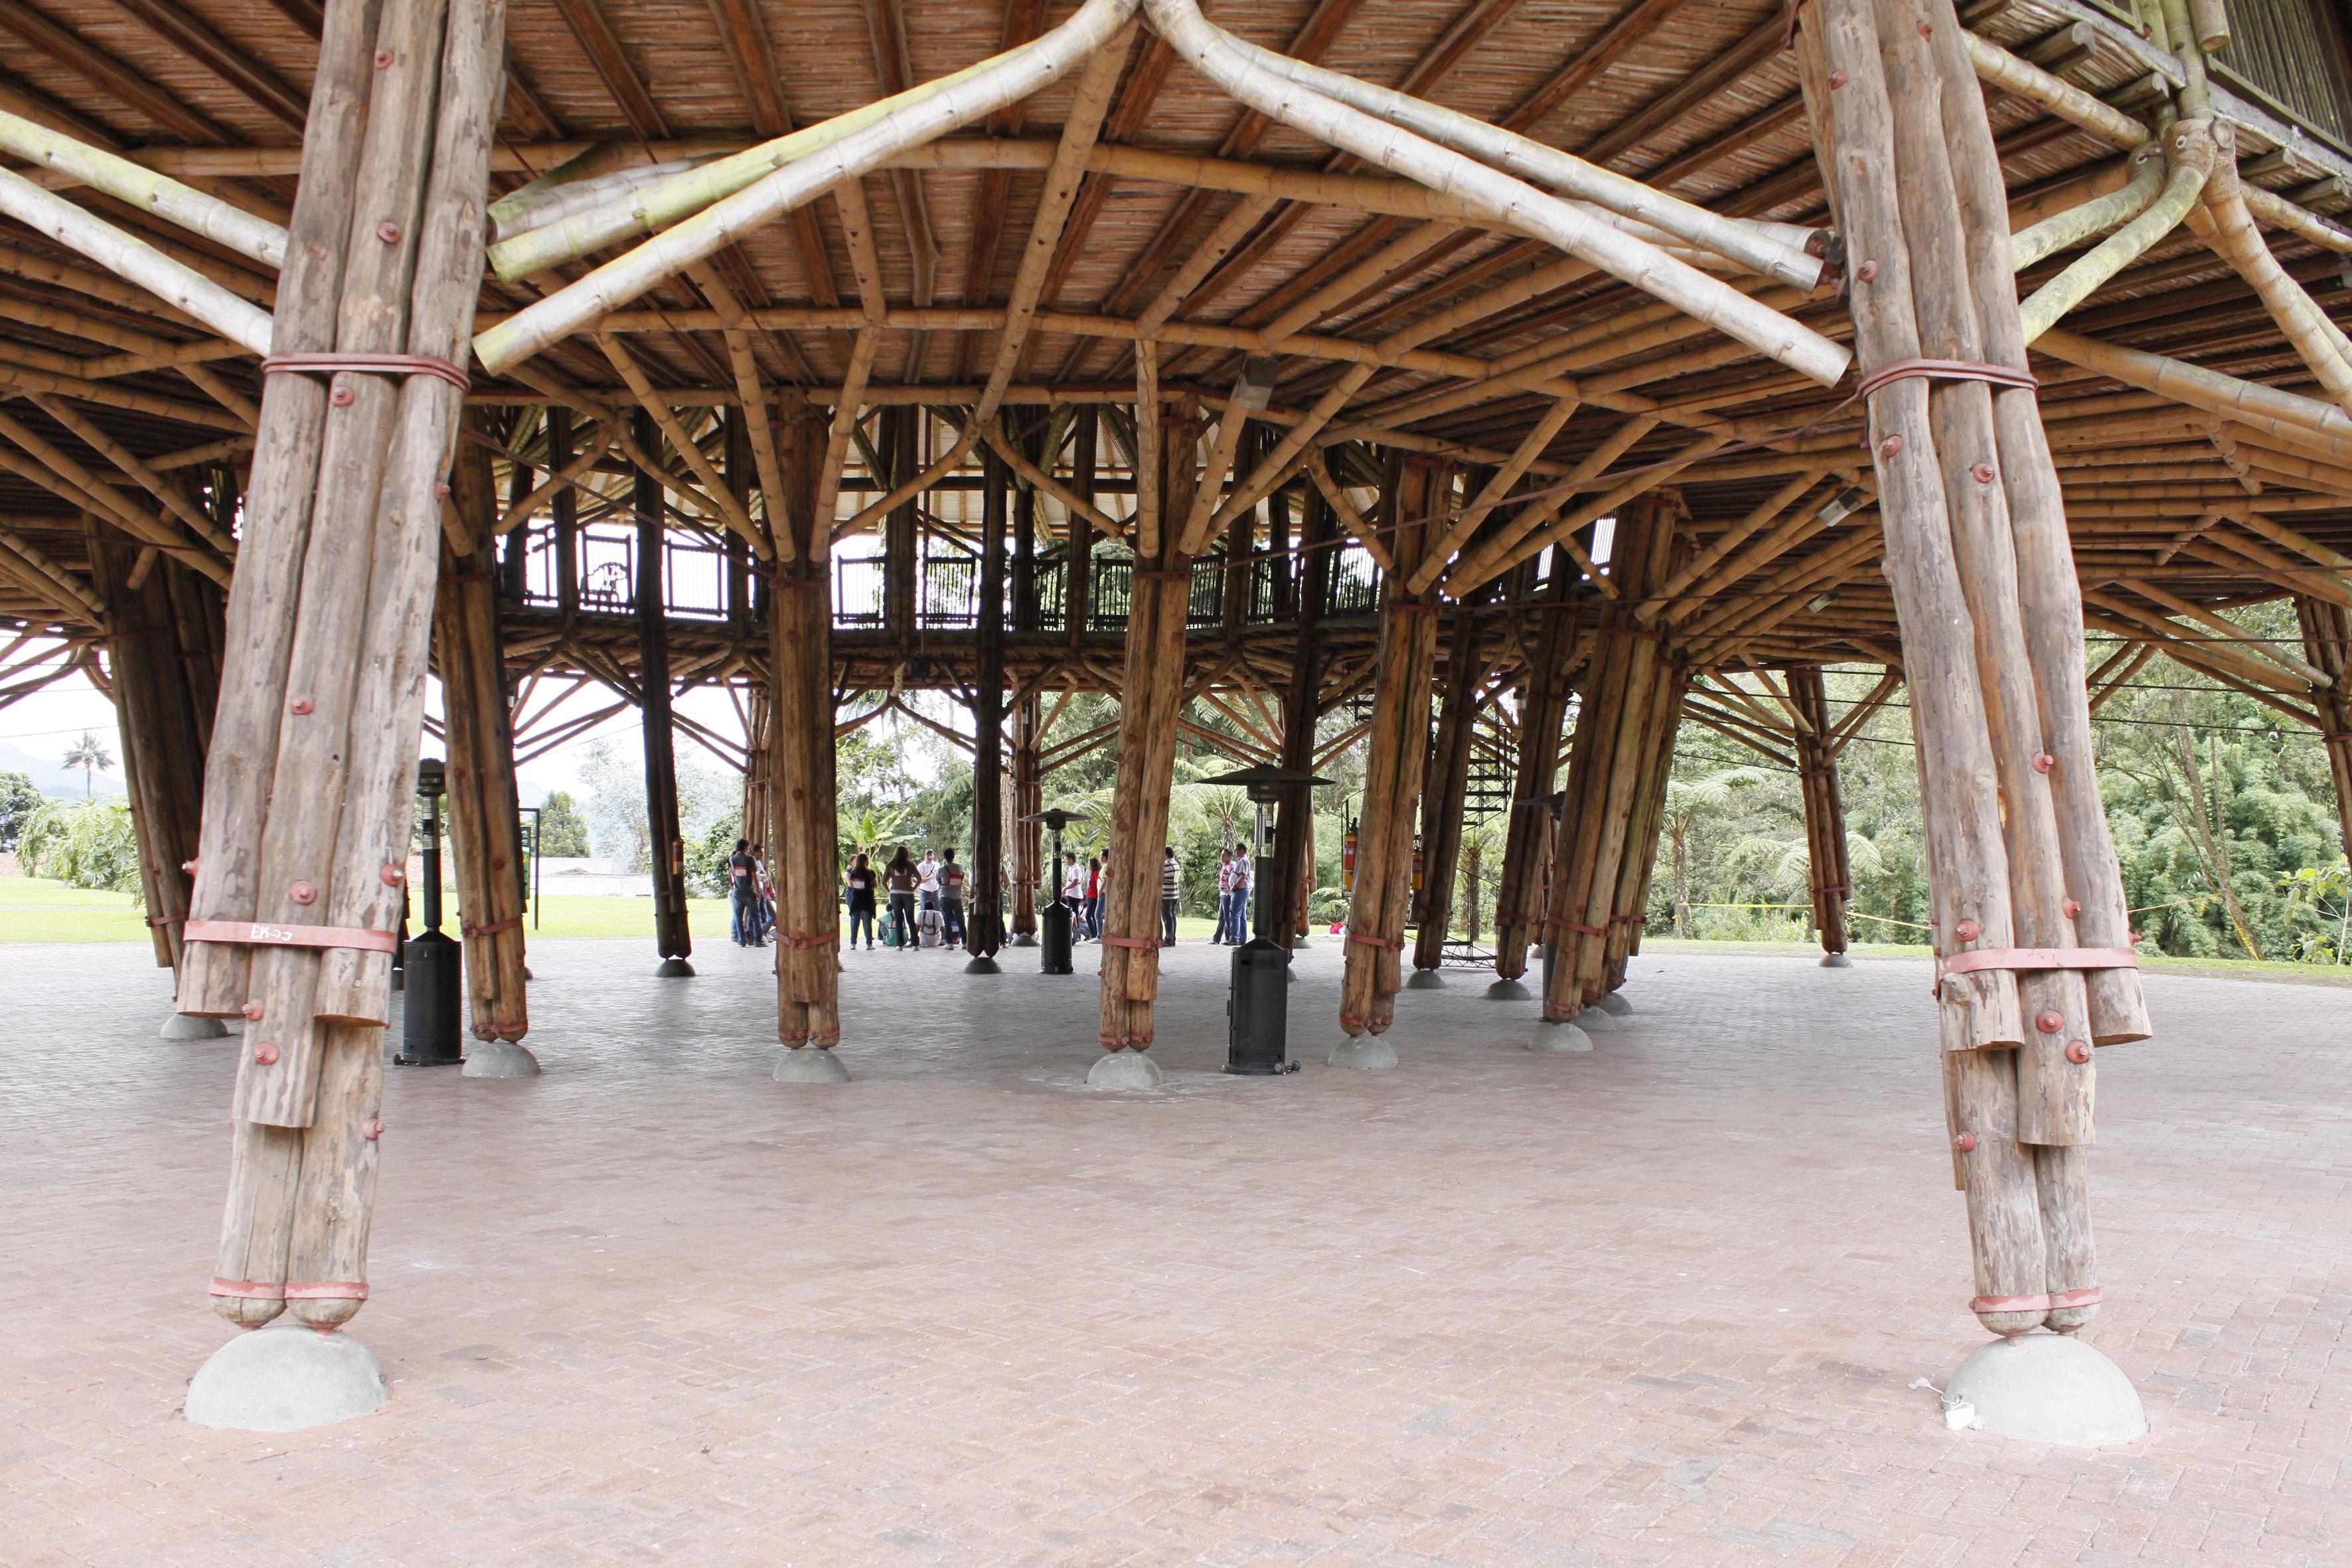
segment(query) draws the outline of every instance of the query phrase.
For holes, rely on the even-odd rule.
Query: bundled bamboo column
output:
[[[219,654],[223,595],[210,580],[160,554],[143,574],[138,570],[139,546],[91,519],[88,534],[95,584],[106,608],[108,660],[121,742],[122,763],[138,847],[147,919],[159,966],[177,967],[189,906],[190,871],[198,856],[205,752],[219,689]]]
[[[1456,607],[1448,654],[1444,699],[1423,793],[1431,804],[1423,815],[1422,883],[1412,900],[1416,934],[1412,963],[1416,970],[1433,972],[1440,968],[1451,922],[1457,864],[1464,840],[1464,816],[1475,724],[1488,664],[1479,657],[1476,621],[1468,607]]]
[[[1005,503],[1010,474],[1002,459],[992,450],[983,456],[983,501],[977,615],[977,660],[972,705],[975,735],[970,896],[965,900],[965,947],[977,959],[991,959],[1003,946],[1002,889],[1003,823],[1003,745],[1005,592]],[[1074,552],[1084,544],[1085,521],[1073,516],[1069,545]]]
[[[1688,681],[1687,668],[1678,664],[1668,667],[1657,683],[1653,732],[1644,744],[1643,763],[1635,784],[1635,801],[1627,848],[1621,863],[1619,889],[1605,943],[1603,990],[1615,991],[1625,983],[1629,958],[1638,952],[1646,916],[1663,825],[1664,802]]]
[[[205,795],[203,844],[182,984],[184,1010],[247,1017],[236,1091],[230,1188],[212,1294],[224,1316],[251,1326],[286,1310],[322,1330],[348,1321],[364,1299],[392,943],[399,915],[425,680],[442,496],[463,396],[457,381],[482,274],[482,207],[501,80],[501,0],[340,0],[328,7],[275,330],[276,353],[414,357],[331,372],[280,364],[267,377]]]
[[[1139,528],[1121,690],[1119,747],[1113,801],[1107,893],[1104,899],[1099,1040],[1106,1050],[1147,1049],[1153,1040],[1161,921],[1162,868],[1178,725],[1183,709],[1192,559],[1180,549],[1178,520],[1188,517],[1199,479],[1194,455],[1206,423],[1189,402],[1167,419],[1155,445],[1165,455],[1153,474],[1148,462],[1137,483],[1157,487],[1149,538]],[[1139,397],[1138,420],[1160,421],[1156,395]]]
[[[1321,704],[1322,659],[1319,618],[1328,589],[1333,518],[1321,492],[1309,487],[1304,492],[1299,539],[1303,553],[1299,561],[1291,675],[1281,700],[1282,736],[1281,766],[1297,773],[1313,771]],[[1307,785],[1286,786],[1277,805],[1266,908],[1274,911],[1271,939],[1289,948],[1306,932],[1305,909],[1313,877],[1313,790]]]
[[[636,528],[633,565],[639,659],[638,679],[650,864],[657,949],[663,961],[656,973],[667,977],[692,976],[691,942],[684,876],[684,850],[677,783],[665,587],[666,531],[660,482],[639,468],[635,470],[632,495]],[[658,452],[660,440],[651,416],[641,411],[634,416],[634,437],[641,451]]]
[[[1807,103],[1848,255],[1858,363],[1866,381],[1890,584],[1902,629],[1923,783],[1952,1130],[1969,1199],[1980,1321],[1995,1332],[2080,1327],[2099,1300],[2080,1149],[2093,1140],[2091,1044],[2144,1037],[2148,1030],[2129,955],[2122,891],[2093,775],[2075,574],[2056,480],[2030,385],[2011,268],[2004,190],[1981,96],[1950,0],[1816,0],[1797,51]],[[1918,360],[1989,367],[1956,376]]]
[[[457,555],[445,540],[434,631],[443,687],[452,826],[471,1028],[477,1039],[520,1040],[529,1029],[523,923],[526,886],[511,724],[491,566],[496,503],[488,447],[461,441],[452,470],[451,502],[470,542],[467,554]],[[487,425],[477,413],[468,421]]]
[[[1355,881],[1347,924],[1339,1021],[1347,1035],[1382,1034],[1392,1021],[1394,997],[1402,984],[1401,961],[1408,908],[1416,810],[1431,742],[1430,724],[1436,636],[1436,592],[1410,595],[1403,586],[1423,560],[1427,512],[1444,507],[1450,474],[1415,457],[1392,463],[1380,516],[1389,535],[1395,571],[1383,574],[1379,667],[1370,731]]]
[[[1830,744],[1830,721],[1823,673],[1820,666],[1805,666],[1788,670],[1787,681],[1799,724],[1794,744],[1806,829],[1812,921],[1826,954],[1843,954],[1849,943],[1845,910],[1852,898],[1851,874],[1836,760]]]
[[[1033,819],[1043,808],[1042,765],[1043,725],[1040,703],[1034,698],[1014,706],[1011,747],[1013,864],[1011,945],[1034,946],[1038,931],[1037,893],[1044,851],[1042,824]]]
[[[768,521],[772,532],[792,540],[768,587],[771,625],[770,745],[773,809],[766,837],[778,892],[778,1036],[788,1047],[829,1050],[841,1039],[838,992],[840,931],[831,587],[830,521],[816,510],[830,422],[809,407],[786,403],[780,441],[787,516]]]
[[[1567,551],[1556,551],[1541,608],[1541,619],[1519,705],[1514,786],[1496,888],[1496,971],[1500,980],[1514,980],[1526,973],[1528,944],[1542,942],[1548,901],[1545,886],[1555,818],[1549,799],[1556,786],[1562,731],[1572,689],[1575,624],[1569,602],[1580,570]]]
[[[1551,894],[1549,928],[1558,951],[1542,1012],[1548,1022],[1565,1022],[1603,994],[1611,932],[1620,922],[1620,875],[1634,829],[1641,782],[1655,762],[1656,739],[1667,708],[1668,671],[1660,659],[1660,635],[1637,625],[1636,607],[1652,584],[1663,581],[1672,548],[1673,505],[1654,494],[1629,500],[1617,514],[1608,571],[1620,592],[1601,616],[1590,674],[1580,710]]]
[[[776,812],[772,753],[774,729],[771,683],[753,683],[745,691],[746,755],[740,818],[743,837],[761,836],[761,842],[773,842],[765,837],[772,833]]]
[[[2352,616],[2340,604],[2300,595],[2294,601],[2307,662],[2329,678],[2327,685],[2315,689],[2314,701],[2322,723],[2322,735],[2336,788],[2342,840],[2348,852],[2352,852]]]

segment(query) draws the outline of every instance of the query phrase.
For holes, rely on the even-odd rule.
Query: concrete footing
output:
[[[1601,1012],[1612,1017],[1622,1017],[1632,1015],[1634,1009],[1630,1001],[1619,991],[1612,990],[1604,994],[1593,1005]]]
[[[1143,1089],[1160,1086],[1165,1075],[1146,1051],[1130,1049],[1106,1052],[1092,1065],[1087,1081],[1089,1088],[1108,1090]]]
[[[664,960],[656,969],[656,975],[662,978],[694,977],[696,971],[688,961],[683,958],[669,958]]]
[[[299,1324],[279,1323],[240,1334],[215,1352],[191,1382],[184,1405],[184,1416],[195,1426],[251,1431],[290,1432],[323,1426],[374,1413],[387,1399],[387,1385],[374,1356],[362,1344],[342,1332],[322,1333]]]
[[[1575,1022],[1555,1024],[1539,1021],[1528,1041],[1528,1048],[1539,1053],[1557,1054],[1591,1052],[1594,1047],[1590,1036]]]
[[[1438,972],[1434,970],[1415,969],[1404,983],[1404,989],[1414,990],[1445,989],[1445,984]]]
[[[1487,986],[1482,994],[1486,999],[1502,1001],[1522,1001],[1531,999],[1532,994],[1528,986],[1517,978],[1496,979]]]
[[[772,1075],[773,1082],[812,1084],[841,1083],[850,1081],[852,1077],[833,1049],[803,1046],[786,1050],[778,1060]]]
[[[1828,952],[1821,959],[1819,966],[1828,968],[1840,968],[1852,967],[1853,962],[1845,952]]]
[[[1333,1048],[1326,1061],[1331,1067],[1360,1070],[1384,1070],[1398,1067],[1399,1059],[1393,1047],[1379,1036],[1366,1035],[1344,1040]]]
[[[963,973],[970,974],[994,974],[1002,973],[1001,967],[992,957],[985,955],[974,955],[964,966]]]
[[[1571,1022],[1589,1035],[1612,1032],[1618,1026],[1616,1021],[1607,1010],[1595,1004],[1586,1005],[1574,1016]]]
[[[1952,1377],[1942,1398],[1948,1426],[1979,1430],[2019,1440],[2084,1447],[2126,1442],[2145,1435],[2149,1428],[2142,1401],[2126,1375],[2104,1353],[2073,1335],[2032,1332],[1992,1341],[1970,1354]]]
[[[168,1040],[190,1041],[226,1037],[228,1032],[225,1025],[217,1019],[184,1014],[175,1012],[167,1017],[158,1031],[159,1037]]]
[[[468,1048],[461,1071],[461,1077],[478,1079],[526,1079],[540,1076],[542,1069],[534,1054],[519,1042],[502,1039],[475,1040]]]

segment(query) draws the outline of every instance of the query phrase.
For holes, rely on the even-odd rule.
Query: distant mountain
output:
[[[83,799],[85,795],[84,775],[80,768],[67,768],[58,759],[73,742],[73,737],[54,737],[54,753],[47,759],[39,758],[11,742],[0,742],[0,770],[25,773],[44,795],[56,798]],[[120,759],[113,770],[95,774],[89,792],[94,798],[122,797],[126,793],[121,778]],[[108,749],[112,753],[116,750],[110,742]]]

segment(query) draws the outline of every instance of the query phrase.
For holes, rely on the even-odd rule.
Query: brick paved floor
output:
[[[1090,1095],[1092,978],[966,977],[943,955],[855,954],[845,987],[856,1083],[835,1090],[775,1087],[764,954],[706,949],[697,981],[655,982],[646,944],[572,941],[535,950],[538,1082],[394,1071],[365,1340],[396,1382],[383,1415],[291,1438],[205,1432],[175,1415],[186,1379],[227,1332],[205,1307],[234,1046],[152,1039],[167,986],[131,947],[0,948],[13,1027],[0,1068],[0,1562],[111,1563],[2352,1563],[2351,996],[2315,987],[2153,976],[2160,1040],[2106,1053],[2095,1187],[2109,1306],[2091,1333],[2147,1394],[2151,1436],[2092,1454],[1946,1432],[1927,1392],[1973,1346],[1960,1198],[1949,1189],[1921,964],[1675,955],[1637,961],[1634,1026],[1577,1059],[1521,1050],[1532,1006],[1484,1002],[1473,984],[1400,1000],[1402,1071],[1358,1076],[1319,1065],[1335,1038],[1337,948],[1317,947],[1294,994],[1304,1073],[1277,1082],[1222,1078],[1221,950],[1180,947],[1160,1033],[1171,1087],[1150,1097]]]

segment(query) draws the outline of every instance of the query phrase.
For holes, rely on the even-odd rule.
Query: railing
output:
[[[574,597],[578,609],[584,614],[623,616],[636,613],[636,534],[633,526],[592,523],[580,527],[574,534]],[[730,615],[730,575],[727,552],[716,543],[670,534],[664,539],[662,586],[665,615],[676,618],[724,622]],[[558,608],[563,604],[555,531],[550,526],[530,530],[525,542],[522,603],[535,607]],[[748,615],[749,603],[736,606]]]

